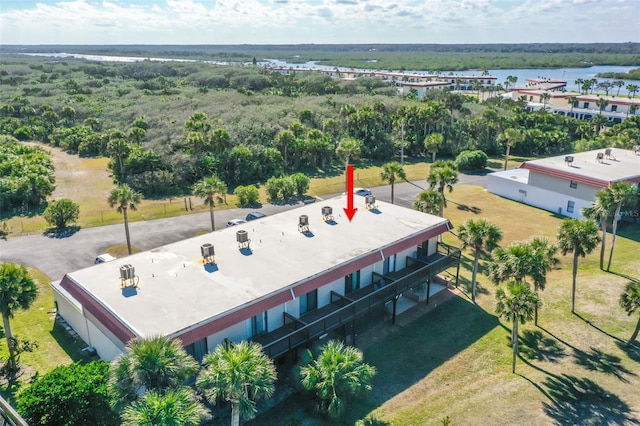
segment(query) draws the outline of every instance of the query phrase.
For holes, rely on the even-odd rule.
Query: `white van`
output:
[[[96,257],[94,263],[97,264],[109,262],[116,260],[116,257],[106,253],[102,254],[100,254],[100,255]]]

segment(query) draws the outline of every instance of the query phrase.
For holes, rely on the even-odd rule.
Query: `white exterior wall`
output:
[[[58,285],[59,282],[51,283],[57,307],[57,313],[64,318],[67,323],[87,345],[93,347],[96,351],[100,358],[106,361],[110,361],[114,359],[123,352],[124,346],[116,337],[109,334],[104,333],[94,324],[93,320],[87,317],[81,305],[71,295]]]
[[[331,291],[344,295],[345,280],[342,278],[333,282],[322,287],[318,288],[318,308],[320,308],[329,304],[330,304],[330,297]],[[296,307],[296,317],[299,316],[299,301]],[[289,310],[288,312],[293,315]],[[298,299],[295,300],[298,301]]]
[[[582,209],[591,205],[591,201],[581,199],[532,186],[522,182],[499,176],[489,174],[487,182],[487,190],[492,193],[503,197],[565,216],[579,219],[583,218],[581,213]],[[572,201],[575,203],[573,213],[567,212],[568,201]]]
[[[123,352],[123,350],[97,328],[91,321],[87,321],[90,338],[90,344],[96,351],[102,360],[107,361],[111,361]]]
[[[247,339],[247,331],[246,320],[245,322],[241,322],[234,325],[233,326],[207,337],[207,346],[208,352],[214,351],[217,346],[223,342],[225,338],[234,341],[241,341]]]

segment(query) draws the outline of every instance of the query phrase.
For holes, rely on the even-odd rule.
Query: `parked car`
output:
[[[97,264],[109,262],[116,260],[116,257],[106,253],[98,255],[95,259],[93,263]]]
[[[227,222],[227,227],[235,226],[241,224],[246,223],[246,221],[242,219],[232,219]]]
[[[262,218],[267,216],[267,215],[261,212],[259,212],[255,211],[257,212],[252,212],[246,215],[246,221],[250,221]]]
[[[361,188],[357,187],[359,188],[354,188],[353,192],[355,195],[362,196],[372,195],[372,193],[370,189],[366,188]],[[346,193],[346,192],[342,194],[345,195]]]

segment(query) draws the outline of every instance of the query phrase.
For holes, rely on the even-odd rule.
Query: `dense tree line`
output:
[[[43,149],[24,145],[11,136],[0,135],[0,211],[5,211],[16,208],[23,208],[27,209],[41,206],[46,202],[46,198],[53,193],[55,178],[53,164],[48,154]]]
[[[338,166],[342,161],[339,146],[345,140],[357,140],[360,144],[359,155],[362,160],[387,162],[402,154],[409,157],[440,156],[453,158],[464,150],[480,150],[490,156],[501,155],[507,147],[515,155],[540,156],[609,145],[629,148],[640,143],[639,121],[633,117],[601,134],[605,122],[598,115],[590,123],[544,112],[527,113],[523,102],[494,97],[479,103],[475,96],[464,96],[441,90],[431,90],[419,100],[415,92],[402,98],[394,87],[376,78],[364,78],[352,81],[337,80],[318,73],[283,75],[255,66],[214,66],[202,63],[173,63],[149,62],[118,64],[91,63],[73,60],[53,62],[38,58],[11,58],[0,68],[0,84],[3,90],[0,100],[0,133],[14,136],[20,140],[38,140],[82,156],[108,156],[115,181],[147,195],[156,195],[187,191],[202,178],[215,175],[231,187],[265,181],[271,177],[303,171],[310,174]],[[513,141],[506,136],[509,128],[518,135]]]

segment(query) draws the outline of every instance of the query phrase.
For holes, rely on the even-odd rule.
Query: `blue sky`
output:
[[[246,44],[357,43],[516,43],[543,42],[613,42],[640,41],[640,0],[142,0],[101,0],[0,0],[0,44]]]

